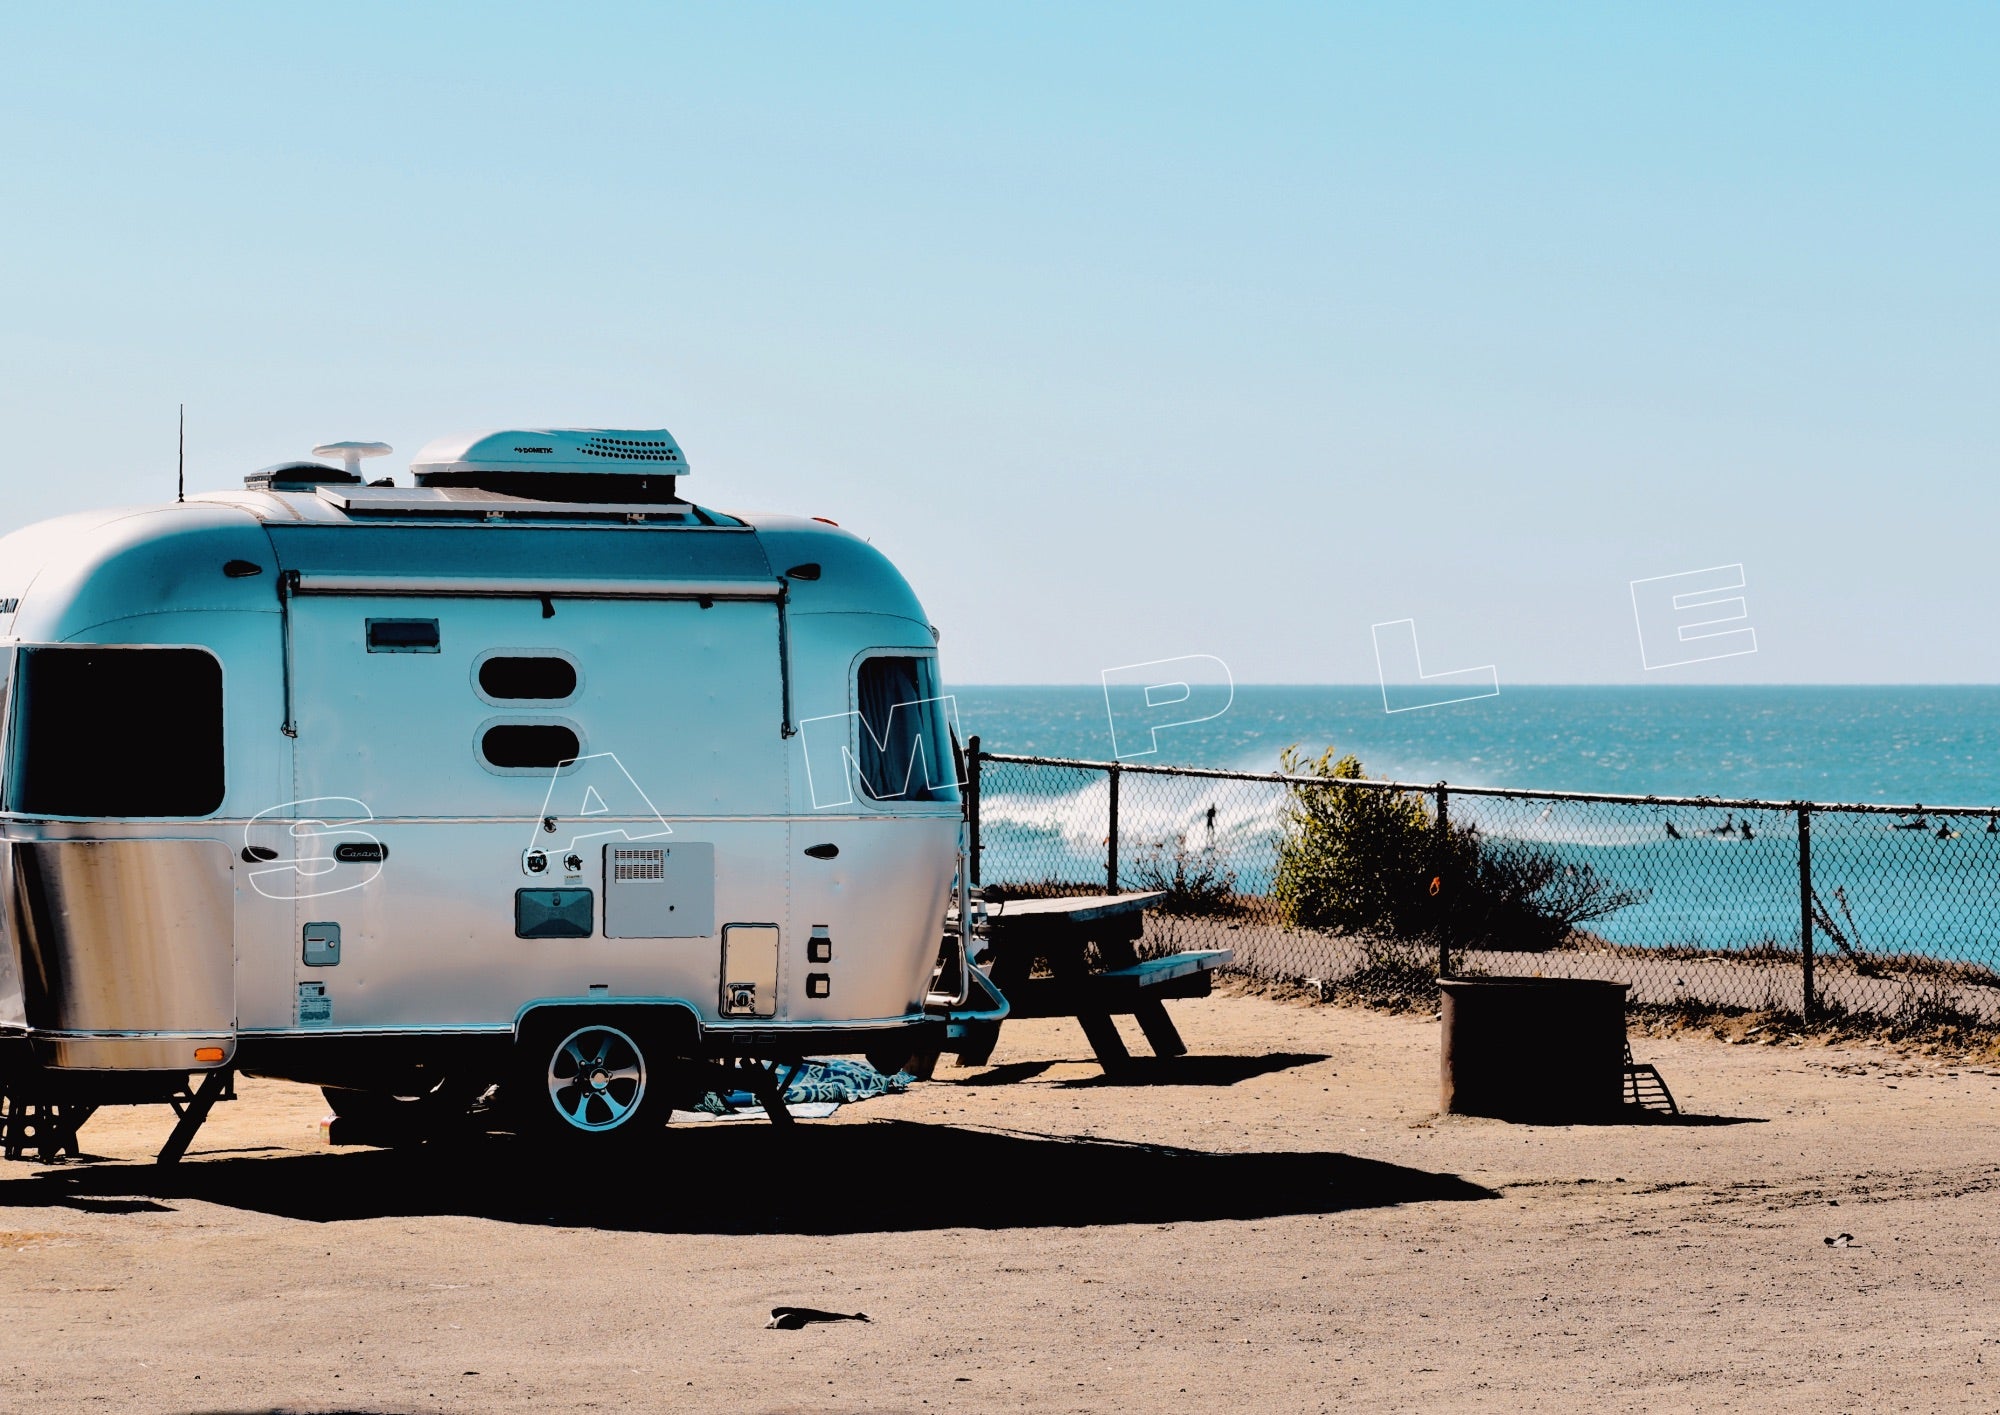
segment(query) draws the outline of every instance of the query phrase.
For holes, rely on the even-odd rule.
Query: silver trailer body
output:
[[[530,487],[313,485],[304,483],[56,519],[0,539],[0,668],[5,746],[0,808],[0,1035],[45,1072],[182,1072],[223,1067],[408,1093],[475,1053],[489,1069],[535,1016],[657,1018],[675,1056],[920,1049],[940,1014],[925,1008],[963,834],[944,700],[938,698],[934,632],[904,578],[861,538],[815,519],[719,515],[677,500],[571,502]]]

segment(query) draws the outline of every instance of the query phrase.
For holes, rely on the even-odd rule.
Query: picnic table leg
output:
[[[1129,1068],[1131,1057],[1110,1013],[1078,1011],[1075,1015],[1102,1068],[1108,1075]],[[1059,979],[1075,990],[1075,996],[1080,1000],[1084,994],[1090,974],[1086,962],[1083,942],[1079,940],[1071,946],[1053,949],[1048,954],[1051,969]]]
[[[997,1022],[968,1024],[956,1054],[958,1065],[962,1067],[974,1067],[988,1064],[996,1046],[1001,1024]]]
[[[1005,995],[1010,987],[1017,987],[1028,980],[1032,966],[1032,959],[1027,948],[1008,947],[1004,949],[998,949],[988,975],[991,982]]]
[[[1111,1015],[1103,1013],[1079,1013],[1078,1020],[1100,1064],[1108,1075],[1129,1068],[1132,1059]]]
[[[1156,1055],[1163,1058],[1177,1057],[1186,1054],[1187,1047],[1167,1013],[1162,1001],[1148,999],[1134,1003],[1133,1014]]]

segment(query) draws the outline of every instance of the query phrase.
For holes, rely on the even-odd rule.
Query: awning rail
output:
[[[756,579],[651,580],[627,579],[572,579],[546,576],[516,577],[417,576],[297,572],[289,590],[295,595],[507,598],[776,601],[786,593],[783,581]]]

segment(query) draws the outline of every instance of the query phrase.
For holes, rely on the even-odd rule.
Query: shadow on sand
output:
[[[1617,1118],[1595,1123],[1609,1125],[1648,1125],[1668,1127],[1710,1127],[1768,1123],[1768,1117],[1686,1113],[1669,1114],[1628,1104]]]
[[[1672,1114],[1627,1103],[1612,1114],[1596,1117],[1552,1118],[1534,1115],[1453,1115],[1452,1120],[1489,1121],[1526,1128],[1566,1128],[1597,1129],[1640,1126],[1672,1128],[1714,1127],[1769,1123],[1768,1117],[1701,1114],[1683,1112]]]
[[[1146,1086],[1184,1086],[1225,1087],[1271,1073],[1327,1061],[1327,1054],[1305,1053],[1272,1053],[1250,1056],[1226,1056],[1192,1055],[1170,1058],[1134,1056],[1116,1071],[1060,1081],[1063,1088]],[[1004,1063],[970,1076],[945,1078],[950,1084],[975,1087],[1009,1085],[1034,1079],[1063,1062],[1054,1059]],[[1067,1064],[1083,1064],[1097,1068],[1095,1058],[1071,1058]]]
[[[513,1137],[494,1135],[453,1147],[349,1151],[278,1158],[198,1158],[166,1170],[146,1165],[73,1166],[0,1183],[0,1206],[96,1208],[107,1201],[193,1200],[307,1221],[457,1215],[526,1224],[669,1233],[782,1233],[825,1235],[966,1227],[999,1229],[1270,1218],[1424,1202],[1491,1199],[1495,1192],[1457,1177],[1331,1152],[1212,1153],[1194,1149],[877,1120],[861,1125],[800,1126],[787,1133],[764,1126],[681,1127],[612,1160],[554,1152]],[[968,1198],[966,1181],[975,1176],[983,1198]]]
[[[1251,1056],[1190,1055],[1174,1058],[1134,1057],[1115,1072],[1063,1081],[1063,1088],[1127,1087],[1132,1086],[1180,1086],[1229,1087],[1243,1081],[1284,1070],[1315,1064],[1329,1059],[1326,1054],[1298,1053],[1274,1053]]]

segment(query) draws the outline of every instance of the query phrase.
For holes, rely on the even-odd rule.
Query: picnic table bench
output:
[[[1119,1014],[1133,1015],[1157,1057],[1180,1057],[1188,1050],[1163,1005],[1169,1000],[1209,995],[1212,971],[1232,960],[1232,949],[1194,950],[1140,961],[1133,946],[1143,932],[1144,910],[1166,896],[1161,891],[994,901],[986,905],[987,932],[982,960],[990,963],[988,979],[1007,1002],[1009,1018],[1076,1016],[1101,1065],[1108,1073],[1127,1066],[1132,1058],[1112,1019]],[[957,1029],[961,1064],[978,1065],[987,1062],[999,1035],[999,1022],[974,1022]],[[1046,960],[1048,974],[1035,976],[1036,960]],[[1092,967],[1087,950],[1096,945],[1097,967]]]

